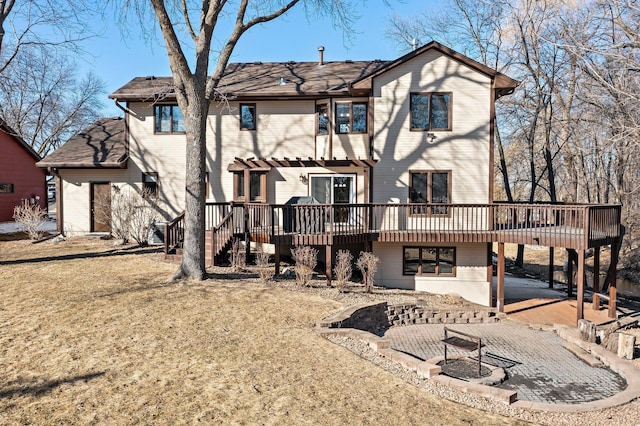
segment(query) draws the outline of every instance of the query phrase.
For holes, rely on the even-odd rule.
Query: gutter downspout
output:
[[[125,113],[125,115],[130,115],[137,118],[138,117],[139,117],[136,113],[128,108],[128,105],[127,107],[123,106],[119,103],[117,99],[114,99],[114,102],[116,106],[117,107]]]
[[[63,199],[63,192],[62,181],[61,177],[57,168],[52,167],[48,167],[47,170],[55,179],[56,195],[56,230],[62,235],[64,235],[64,228],[63,224],[64,222]]]

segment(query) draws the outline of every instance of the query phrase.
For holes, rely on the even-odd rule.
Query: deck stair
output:
[[[240,235],[234,227],[234,210],[230,209],[217,225],[206,231],[205,238],[205,262],[206,266],[211,266],[220,262],[231,247],[234,239]],[[180,262],[182,259],[184,235],[184,212],[178,216],[167,224],[165,235],[165,259],[169,261]]]

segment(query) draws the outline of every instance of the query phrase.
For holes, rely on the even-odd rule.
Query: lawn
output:
[[[338,303],[313,295],[260,284],[255,278],[231,279],[216,275],[205,281],[165,284],[177,266],[164,262],[157,251],[115,248],[107,242],[88,239],[73,239],[57,244],[46,242],[34,245],[27,241],[0,241],[0,424],[325,424],[518,424],[516,420],[501,417],[446,401],[415,387],[313,332],[314,322],[341,307]]]

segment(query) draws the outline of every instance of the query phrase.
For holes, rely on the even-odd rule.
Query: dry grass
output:
[[[56,244],[46,242],[35,246],[26,241],[0,242],[0,424],[8,424],[234,424],[517,424],[515,420],[507,419],[446,401],[413,387],[389,373],[316,335],[312,330],[315,321],[340,307],[338,303],[305,293],[261,285],[254,279],[237,280],[213,278],[206,281],[164,285],[177,266],[163,262],[160,255],[143,249],[117,250],[105,242],[79,239]]]

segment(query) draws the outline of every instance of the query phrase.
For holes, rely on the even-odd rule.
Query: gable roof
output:
[[[106,168],[127,168],[128,150],[125,137],[125,120],[117,116],[117,118],[104,118],[100,119],[86,129],[71,138],[54,152],[37,163],[37,167],[70,168],[91,168],[95,167]]]
[[[27,152],[37,161],[41,159],[40,155],[14,130],[7,124],[4,120],[0,119],[0,129],[10,136]]]
[[[366,96],[375,77],[430,50],[435,50],[491,78],[494,82],[494,88],[498,97],[512,92],[519,82],[508,77],[457,52],[432,40],[432,42],[393,61],[384,61],[380,60],[362,61],[323,62],[321,66],[318,62],[277,62],[232,63],[228,65],[218,87],[221,92],[230,97],[246,99],[257,98],[316,98],[326,96]],[[112,99],[126,101],[150,101],[175,100],[175,95],[172,77],[137,77],[108,96]]]
[[[511,93],[520,82],[513,79],[499,72],[445,46],[435,41],[433,41],[393,61],[386,62],[384,66],[367,75],[360,78],[352,83],[355,88],[370,88],[372,79],[428,51],[432,50],[436,51],[473,69],[480,73],[492,78],[494,81],[494,88],[499,96],[505,95]]]

